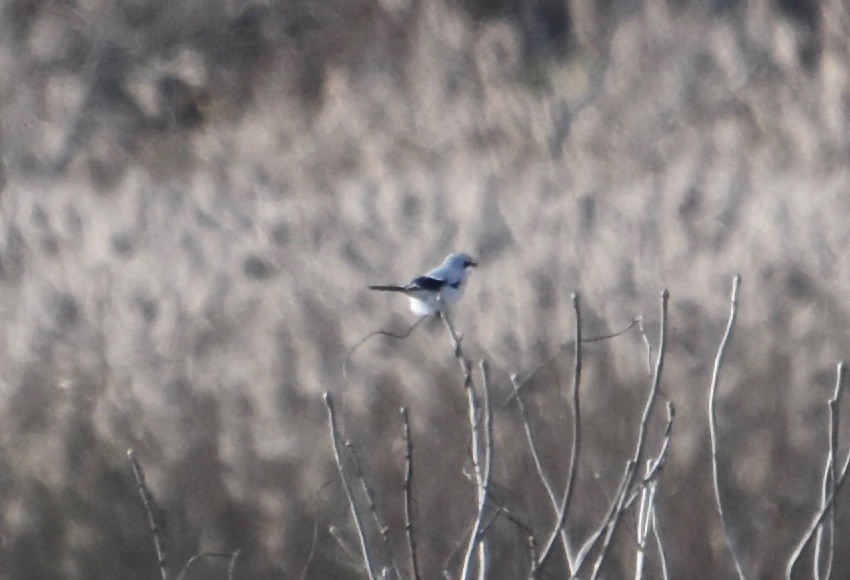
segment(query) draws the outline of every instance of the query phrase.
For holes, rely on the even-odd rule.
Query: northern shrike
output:
[[[465,283],[473,268],[477,267],[476,262],[466,253],[454,253],[447,256],[440,266],[433,269],[427,273],[414,279],[405,286],[387,285],[373,285],[368,288],[372,290],[402,293],[409,297],[412,313],[422,316],[426,316],[439,312],[444,308],[452,306],[462,295]]]

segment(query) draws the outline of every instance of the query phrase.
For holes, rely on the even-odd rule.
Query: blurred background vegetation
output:
[[[508,398],[510,372],[526,373],[572,336],[571,290],[584,295],[586,335],[614,332],[640,313],[656,341],[658,292],[671,289],[670,342],[664,388],[679,410],[668,466],[659,483],[659,522],[674,578],[728,578],[733,573],[712,503],[706,406],[711,364],[725,321],[731,276],[744,275],[739,329],[730,347],[719,403],[721,451],[733,530],[752,578],[774,578],[816,506],[834,364],[848,352],[850,207],[850,18],[843,0],[264,0],[1,0],[0,5],[0,503],[0,578],[153,578],[157,572],[153,548],[125,451],[135,446],[166,517],[173,566],[200,551],[241,551],[236,578],[299,578],[316,538],[307,578],[359,577],[363,568],[342,546],[356,545],[332,460],[320,393],[328,389],[340,399],[343,429],[358,444],[401,552],[401,405],[410,406],[416,450],[420,561],[425,577],[436,578],[471,520],[474,490],[469,480],[465,399],[449,343],[438,325],[425,325],[404,341],[373,340],[356,353],[347,380],[340,371],[348,348],[371,329],[403,330],[411,321],[404,299],[365,291],[366,284],[403,282],[456,249],[473,253],[481,263],[454,318],[471,356],[492,361],[496,400]],[[585,440],[569,533],[579,543],[608,502],[631,446],[648,385],[642,339],[634,334],[586,347]],[[496,413],[499,500],[541,534],[552,524],[511,404]],[[568,458],[570,359],[568,353],[536,375],[527,392],[549,467],[562,482]],[[492,532],[506,548],[493,554],[495,577],[521,577],[526,550],[512,527],[499,523]],[[850,571],[850,545],[842,534],[836,556],[836,578]],[[222,561],[196,567],[196,578],[225,577]],[[607,569],[613,578],[630,574],[629,559],[614,559]],[[839,499],[839,523],[849,514]]]

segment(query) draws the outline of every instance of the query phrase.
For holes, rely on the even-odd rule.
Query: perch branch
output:
[[[420,580],[420,575],[418,563],[413,517],[412,501],[413,499],[412,487],[413,477],[413,465],[412,458],[413,446],[410,429],[408,408],[402,407],[401,412],[403,423],[403,435],[405,447],[404,503],[405,507],[405,529],[410,553],[412,577],[416,580]]]
[[[483,521],[488,502],[488,498],[492,472],[493,450],[493,425],[490,401],[488,367],[485,360],[480,362],[480,370],[482,377],[483,403],[483,458],[481,457],[480,438],[477,434],[479,422],[477,416],[478,404],[473,385],[468,385],[470,426],[472,431],[472,451],[477,491],[477,510],[476,519],[466,552],[462,569],[461,578],[465,580],[470,578],[473,554],[478,547],[478,566],[479,576],[483,577],[486,570],[486,547],[483,542]]]

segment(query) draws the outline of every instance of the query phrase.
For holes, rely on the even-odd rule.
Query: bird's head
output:
[[[474,260],[471,256],[465,253],[454,253],[447,256],[444,262],[445,265],[457,270],[467,273],[473,268],[476,268],[478,264]]]

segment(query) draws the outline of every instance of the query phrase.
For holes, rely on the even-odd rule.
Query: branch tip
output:
[[[742,279],[740,274],[736,274],[734,278],[733,277],[732,294],[731,299],[733,303],[737,302],[738,298],[739,291]]]

